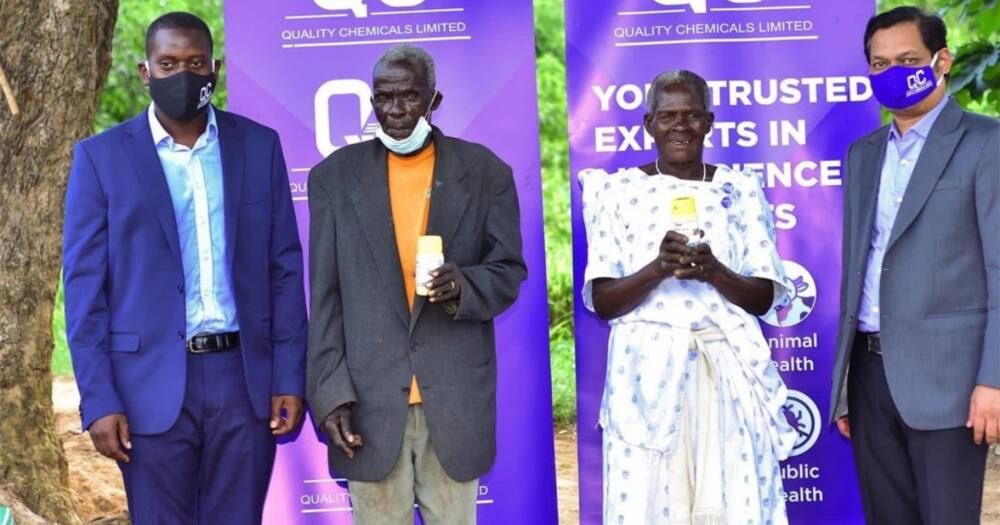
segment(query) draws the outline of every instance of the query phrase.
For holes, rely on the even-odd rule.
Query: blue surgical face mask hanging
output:
[[[428,136],[432,130],[431,126],[426,117],[431,113],[431,107],[428,107],[427,113],[420,117],[418,121],[410,135],[404,139],[395,139],[385,133],[381,126],[376,130],[375,135],[383,144],[386,148],[395,153],[401,155],[408,155],[420,149],[425,143]],[[433,106],[434,99],[437,97],[438,92],[436,89],[431,99],[431,106]]]
[[[936,76],[933,68],[937,60],[938,52],[935,52],[929,65],[920,67],[913,67],[898,65],[893,66],[880,73],[869,75],[869,79],[874,96],[884,107],[894,110],[906,109],[919,103],[928,97],[934,90],[941,80]]]

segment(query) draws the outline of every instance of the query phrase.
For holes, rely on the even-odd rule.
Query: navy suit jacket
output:
[[[168,186],[151,134],[146,111],[135,118],[76,144],[67,192],[63,258],[67,336],[81,398],[81,416],[85,430],[97,419],[113,413],[126,413],[132,433],[155,434],[168,430],[179,416],[185,390],[186,372],[186,326],[184,279],[175,218]],[[245,118],[216,109],[223,172],[226,262],[230,263],[248,394],[257,417],[269,418],[271,396],[281,394],[303,396],[307,324],[301,250],[284,160],[277,132]]]

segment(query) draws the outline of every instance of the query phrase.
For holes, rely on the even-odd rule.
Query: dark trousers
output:
[[[153,435],[131,435],[130,463],[118,463],[123,475],[131,519],[135,525],[198,525],[257,524],[261,522],[264,502],[275,454],[275,439],[271,436],[267,421],[256,418],[249,400],[240,350],[187,356],[187,384],[181,414],[173,426],[165,433]]]
[[[974,444],[971,429],[963,427],[928,431],[913,429],[903,421],[891,397],[881,356],[867,351],[864,338],[860,333],[852,353],[848,384],[848,405],[853,448],[867,524],[876,525],[959,525],[980,523],[980,519],[987,446]]]

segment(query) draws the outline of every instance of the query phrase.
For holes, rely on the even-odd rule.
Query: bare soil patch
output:
[[[53,387],[53,393],[57,428],[62,439],[69,463],[70,485],[79,513],[85,522],[92,522],[100,519],[119,518],[126,510],[125,495],[119,471],[115,463],[101,456],[94,450],[88,435],[81,432],[78,410],[79,398],[75,383],[71,378],[56,378]],[[555,442],[559,515],[560,525],[575,525],[579,523],[577,451],[577,436],[574,428],[555,429],[554,436]],[[982,518],[983,525],[1000,525],[1000,456],[991,451],[987,469]]]

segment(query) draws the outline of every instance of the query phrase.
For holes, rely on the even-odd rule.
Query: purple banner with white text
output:
[[[513,167],[520,200],[524,255],[529,271],[518,300],[497,322],[497,457],[492,470],[479,481],[478,520],[483,525],[516,523],[553,525],[557,521],[550,383],[533,19],[531,0],[473,2],[454,0],[228,0],[225,5],[230,109],[276,129],[280,133],[302,240],[308,260],[308,208],[306,186],[309,169],[339,147],[372,138],[378,125],[371,106],[371,71],[378,56],[395,43],[410,43],[424,48],[435,58],[437,85],[444,99],[433,120],[445,134],[484,144]],[[325,447],[308,418],[297,438],[280,443],[265,510],[265,524],[348,524],[352,522],[347,482],[328,470]]]
[[[825,424],[839,313],[841,213],[841,162],[851,142],[879,126],[879,114],[868,84],[862,42],[865,23],[874,12],[873,0],[607,0],[566,0],[566,18],[568,97],[573,218],[581,524],[601,524],[602,495],[601,430],[596,426],[605,376],[608,325],[583,307],[580,297],[587,254],[585,232],[580,213],[580,188],[576,174],[586,168],[600,168],[610,172],[651,162],[656,158],[652,139],[643,128],[647,87],[658,73],[676,69],[692,70],[708,81],[715,122],[706,140],[705,161],[759,173],[773,209],[780,256],[796,288],[794,296],[760,318],[776,366],[790,389],[784,413],[799,435],[793,453],[781,468],[790,523],[810,525],[864,523],[849,443]]]

